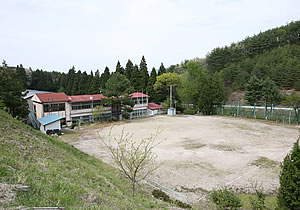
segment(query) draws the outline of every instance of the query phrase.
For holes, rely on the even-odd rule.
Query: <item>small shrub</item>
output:
[[[261,210],[266,209],[265,202],[266,194],[264,194],[262,186],[261,188],[256,187],[258,186],[256,184],[255,189],[255,198],[251,197],[250,198],[250,203],[253,210]]]
[[[187,115],[195,115],[197,112],[197,110],[191,109],[186,109],[185,111],[184,109],[184,114]]]
[[[77,124],[76,123],[72,123],[71,125],[71,129],[74,129]]]
[[[191,209],[192,207],[192,206],[188,204],[178,200],[171,200],[169,196],[164,192],[160,190],[156,189],[152,191],[152,195],[156,198],[164,201],[167,202],[171,203],[177,206],[178,207],[187,209]]]
[[[171,200],[169,196],[167,194],[160,190],[155,189],[155,190],[152,191],[152,194],[155,198],[160,199],[166,202],[171,202]]]
[[[118,118],[114,117],[111,117],[111,121],[115,121],[113,122],[118,121]]]
[[[179,200],[175,200],[174,203],[176,206],[182,208],[187,209],[191,209],[192,207],[192,206]]]
[[[213,190],[211,197],[212,201],[216,204],[218,210],[219,209],[238,209],[242,206],[241,204],[241,200],[232,192],[226,188],[222,188],[224,189]]]
[[[128,114],[127,112],[123,114],[124,119],[129,119],[129,115],[130,117],[129,112]]]

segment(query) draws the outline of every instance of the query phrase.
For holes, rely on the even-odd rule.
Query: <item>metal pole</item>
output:
[[[254,103],[254,118],[256,118],[256,103]]]
[[[289,110],[289,125],[291,122],[291,110]]]
[[[172,108],[172,84],[170,87],[170,108]]]

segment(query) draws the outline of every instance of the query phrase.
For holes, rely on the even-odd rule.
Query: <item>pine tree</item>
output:
[[[27,79],[28,81],[27,77],[26,72],[22,64],[19,65],[21,66],[17,65],[16,70],[16,72],[18,76],[22,81],[23,82],[23,86],[26,87],[27,85]]]
[[[149,72],[148,74],[147,64],[144,56],[143,56],[140,63],[140,71],[141,79],[140,77],[141,83],[141,88],[142,90],[146,90],[149,78]]]
[[[116,71],[115,72],[117,73],[124,74],[125,70],[124,69],[121,65],[119,61],[118,60],[116,67]]]
[[[280,102],[281,98],[281,96],[280,91],[278,87],[273,80],[271,80],[268,76],[268,78],[264,80],[262,84],[262,88],[261,93],[262,91],[262,100],[265,106],[265,118],[267,115],[268,109],[267,109],[269,106],[274,107],[271,105],[274,105]]]
[[[134,66],[130,59],[129,58],[125,68],[125,75],[129,81],[131,81],[131,77],[133,73],[134,69]]]
[[[131,75],[131,78],[130,82],[133,87],[135,91],[141,91],[143,87],[142,84],[141,76],[141,72],[139,71],[139,67],[136,65],[135,64],[133,71]]]
[[[256,103],[261,99],[262,95],[262,81],[259,79],[254,75],[250,78],[250,79],[248,83],[247,83],[245,87],[246,87],[245,99],[247,100],[250,105],[254,105]]]
[[[101,89],[105,88],[105,85],[107,81],[110,77],[111,76],[109,68],[106,66],[104,71],[101,75],[100,80],[101,83],[100,88]]]
[[[27,101],[22,97],[25,96],[21,93],[26,90],[23,82],[18,76],[16,72],[14,70],[4,67],[0,67],[0,99],[4,104],[7,109],[7,110],[13,117],[17,117],[25,119],[27,117],[28,113],[28,105]]]
[[[283,209],[299,209],[300,207],[300,149],[299,144],[300,136],[294,145],[292,150],[284,159],[283,163],[281,164],[280,181],[280,185],[277,197],[277,201],[280,208]]]
[[[147,92],[150,97],[150,100],[154,102],[158,102],[157,99],[154,89],[154,85],[156,81],[157,74],[155,68],[153,67],[150,75],[147,88]]]
[[[93,78],[93,85],[92,89],[94,94],[99,94],[100,92],[101,83],[99,70],[97,69]]]
[[[67,83],[65,88],[66,94],[71,95],[72,95],[73,85],[73,83],[75,79],[75,75],[76,71],[74,65],[69,71],[67,75]]]
[[[158,71],[158,76],[159,76],[164,73],[166,73],[166,70],[162,62],[161,64]]]

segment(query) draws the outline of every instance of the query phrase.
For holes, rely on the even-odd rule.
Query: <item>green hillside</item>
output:
[[[33,207],[37,206],[42,207],[56,206],[65,207],[68,209],[84,209],[113,208],[146,209],[151,208],[166,207],[166,203],[158,201],[142,192],[138,192],[136,196],[132,198],[130,184],[122,175],[118,170],[68,145],[52,137],[47,136],[16,120],[6,113],[0,110],[0,194],[5,191],[2,185],[11,186],[18,184],[30,186],[30,191],[17,191],[15,198],[10,202],[3,201],[4,195],[0,196],[0,208]]]
[[[217,72],[221,72],[227,87],[231,87],[235,90],[244,88],[244,84],[248,81],[251,75],[256,75],[259,79],[264,79],[268,77],[275,81],[278,86],[282,89],[293,89],[300,90],[300,21],[296,21],[280,27],[271,29],[240,41],[229,46],[215,48],[207,55],[206,59],[208,71],[212,73]]]

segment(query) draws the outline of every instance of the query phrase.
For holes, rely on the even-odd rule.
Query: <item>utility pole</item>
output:
[[[172,84],[170,87],[170,108],[172,108]]]

